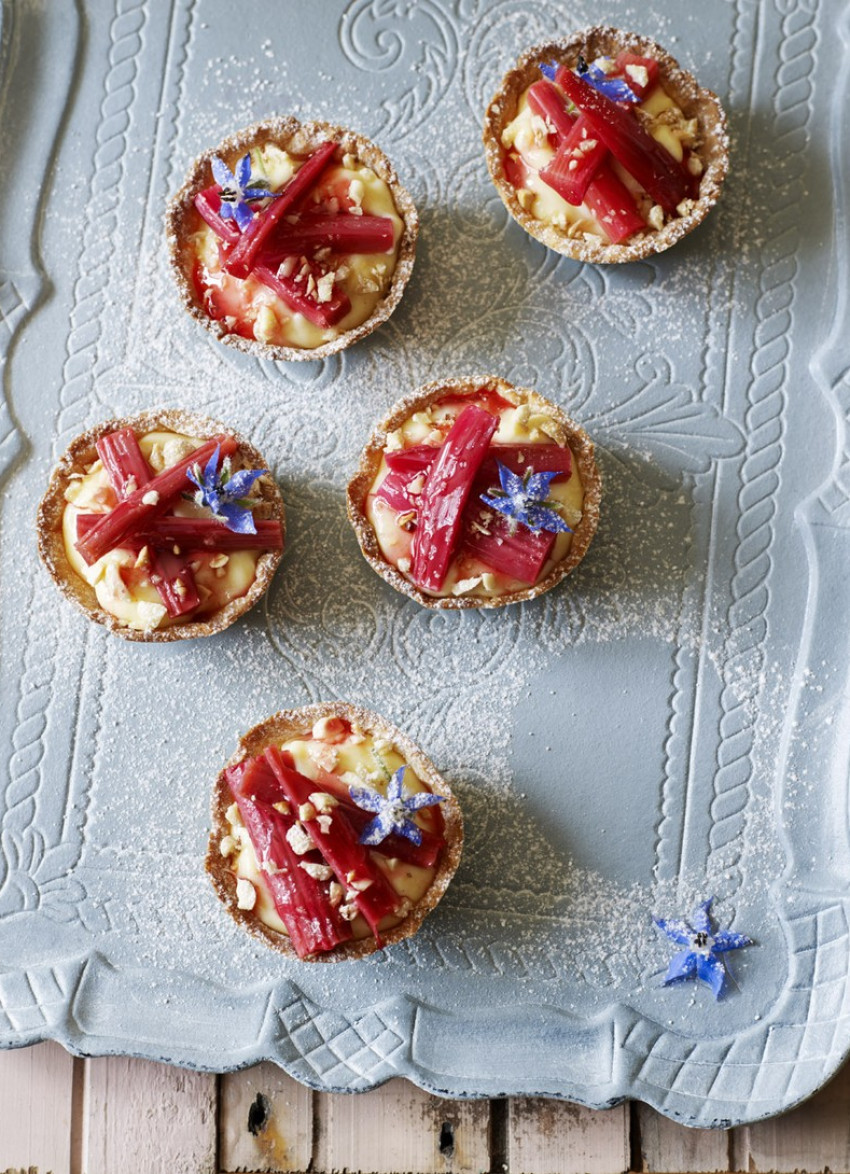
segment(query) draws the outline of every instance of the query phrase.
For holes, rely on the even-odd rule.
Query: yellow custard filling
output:
[[[404,526],[405,517],[376,495],[390,468],[383,458],[365,502],[366,516],[374,531],[383,557],[413,582],[410,574],[414,531]],[[495,408],[491,399],[480,405],[500,418],[490,445],[510,444],[539,445],[556,443],[568,448],[561,423],[540,407],[530,408],[526,402]],[[495,597],[527,589],[529,584],[492,569],[469,552],[460,552],[451,560],[441,591],[427,593],[439,597],[457,596]],[[479,403],[474,396],[437,403],[417,412],[387,436],[387,450],[398,450],[424,444],[440,445],[460,412],[470,403]],[[572,473],[568,480],[552,482],[548,498],[561,504],[560,515],[574,530],[581,519],[585,491],[572,449]],[[572,534],[559,532],[539,578],[545,577],[554,566],[565,558],[571,546]],[[482,520],[487,511],[482,502]]]
[[[385,795],[392,774],[407,762],[392,743],[380,740],[343,718],[322,718],[301,738],[278,743],[279,748],[292,754],[297,771],[317,782],[317,793],[322,794],[320,776],[324,771],[338,776],[344,784],[367,786]],[[285,924],[277,912],[249,836],[235,802],[227,811],[229,832],[220,843],[220,850],[245,893],[247,907],[271,930],[289,936]],[[371,849],[369,855],[374,864],[382,871],[395,891],[405,902],[399,915],[382,918],[380,929],[385,930],[397,925],[408,910],[422,899],[434,879],[436,866],[427,868],[389,858]],[[404,778],[405,794],[429,790],[408,765]],[[362,915],[358,914],[350,922],[354,941],[371,936],[371,929]],[[427,830],[436,830],[435,817],[429,808],[416,813],[416,822]],[[244,888],[246,881],[252,890]]]
[[[575,237],[586,235],[608,242],[609,238],[604,226],[586,203],[575,205],[569,203],[544,181],[540,173],[555,157],[556,151],[550,136],[550,127],[544,119],[532,111],[527,98],[529,86],[520,96],[515,117],[502,131],[501,144],[507,155],[521,160],[524,171],[522,186],[516,188],[517,198],[522,208],[537,219],[563,230]],[[698,141],[699,130],[697,118],[688,119],[661,83],[656,83],[634,107],[645,129],[681,164],[687,150],[693,151]],[[669,218],[619,163],[609,156],[610,163],[616,175],[635,196],[638,211],[650,229],[660,230]],[[686,166],[693,176],[699,176],[704,168],[698,154],[689,153]],[[688,215],[693,206],[693,200],[684,200],[677,209],[678,216]]]
[[[195,281],[209,317],[222,321],[229,333],[238,333],[270,345],[313,349],[366,322],[390,287],[404,227],[388,184],[369,167],[347,153],[340,164],[332,164],[320,180],[313,195],[313,208],[334,213],[350,210],[350,214],[376,216],[391,219],[394,231],[393,246],[388,252],[336,254],[324,249],[315,254],[327,284],[327,292],[342,290],[350,299],[351,309],[334,325],[322,328],[290,308],[274,291],[251,275],[242,280],[223,271],[216,233],[200,218],[190,241],[197,261]],[[251,151],[253,181],[274,190],[282,188],[305,162],[269,142]],[[299,268],[293,262],[280,268],[297,273]]]
[[[150,576],[150,564],[141,553],[119,548],[109,552],[89,567],[76,548],[78,514],[107,513],[118,503],[101,460],[97,459],[80,475],[74,477],[65,492],[66,505],[63,512],[62,529],[65,551],[73,571],[93,588],[100,607],[130,629],[146,631],[201,619],[217,611],[230,601],[246,594],[256,577],[256,566],[262,551],[196,552],[190,564],[201,600],[200,606],[186,616],[170,617]],[[139,447],[155,474],[176,463],[201,445],[203,441],[167,431],[157,431],[138,437]],[[209,512],[189,501],[179,500],[170,512],[181,517],[210,517]]]

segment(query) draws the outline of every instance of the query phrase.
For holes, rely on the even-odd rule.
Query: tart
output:
[[[242,437],[211,420],[178,410],[161,410],[101,423],[73,441],[53,472],[37,515],[39,555],[61,591],[92,619],[128,640],[165,641],[209,635],[225,628],[263,596],[283,555],[284,511],[281,496],[258,451]]]
[[[718,200],[728,167],[728,141],[725,115],[717,97],[697,83],[665,50],[648,38],[611,28],[595,27],[528,50],[506,76],[487,110],[484,128],[485,153],[491,177],[510,214],[531,235],[556,252],[587,262],[623,262],[636,260],[669,248],[700,223]]]
[[[206,865],[218,895],[233,918],[251,933],[285,955],[314,963],[362,958],[413,935],[444,894],[460,860],[463,836],[460,809],[448,786],[427,757],[400,731],[373,713],[338,701],[280,712],[253,728],[240,741],[240,748],[217,778],[213,794],[212,827]]]
[[[552,587],[580,563],[597,527],[601,486],[591,438],[556,406],[530,389],[515,387],[498,377],[453,379],[429,383],[398,403],[372,434],[347,492],[348,514],[368,563],[392,586],[430,608],[496,607],[533,598]]]
[[[184,305],[219,340],[238,349],[272,359],[307,360],[323,358],[366,336],[390,316],[411,274],[419,222],[414,204],[382,150],[363,136],[329,123],[281,117],[260,122],[231,136],[193,162],[185,182],[171,202],[166,215],[167,238],[172,267]]]

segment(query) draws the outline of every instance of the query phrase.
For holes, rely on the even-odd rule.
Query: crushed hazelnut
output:
[[[299,821],[306,823],[316,818],[317,812],[315,806],[310,802],[299,805],[298,812]]]
[[[256,901],[256,891],[253,884],[248,880],[244,878],[237,878],[236,888],[237,904],[239,909],[247,910],[251,910],[255,907]]]
[[[305,871],[311,877],[319,881],[331,880],[334,871],[328,866],[324,864],[305,861],[301,861],[298,866]]]
[[[332,794],[325,792],[314,792],[309,797],[310,801],[318,812],[327,813],[338,805],[338,801]]]
[[[305,830],[300,823],[294,823],[286,833],[286,838],[290,845],[293,851],[297,855],[303,855],[314,848],[313,840]]]

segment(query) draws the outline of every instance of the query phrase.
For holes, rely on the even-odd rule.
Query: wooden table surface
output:
[[[381,1174],[453,1172],[457,1174],[617,1174],[624,1171],[692,1172],[713,1171],[829,1171],[833,1174],[850,1173],[850,1064],[813,1100],[780,1118],[724,1132],[688,1130],[635,1103],[596,1113],[564,1102],[523,1099],[468,1102],[446,1101],[428,1095],[399,1079],[373,1092],[352,1096],[313,1093],[268,1063],[228,1076],[201,1074],[122,1057],[82,1060],[71,1057],[58,1044],[45,1044],[0,1054],[0,1170],[61,1174],[216,1174],[220,1171],[342,1171]]]

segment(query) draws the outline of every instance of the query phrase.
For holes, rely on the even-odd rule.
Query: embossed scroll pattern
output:
[[[99,368],[103,304],[115,275],[112,245],[150,7],[133,0],[116,0],[100,104],[93,183],[85,207],[55,448],[89,421],[105,395],[136,408],[165,380],[173,398],[234,420],[275,455],[292,517],[289,571],[241,634],[240,652],[298,701],[365,691],[364,702],[403,716],[418,741],[445,745],[470,823],[467,869],[447,896],[440,935],[430,930],[374,967],[382,990],[471,975],[521,994],[535,982],[553,1000],[565,982],[637,997],[652,989],[659,954],[649,934],[636,943],[642,900],[622,901],[621,919],[593,953],[586,943],[567,948],[564,926],[590,934],[602,904],[583,923],[564,877],[546,871],[546,844],[537,827],[535,867],[506,886],[495,873],[494,855],[510,859],[511,838],[533,845],[536,828],[509,788],[509,731],[503,717],[535,674],[567,651],[630,632],[651,587],[616,523],[632,508],[647,519],[642,539],[660,543],[668,520],[690,535],[712,492],[718,461],[742,475],[727,668],[747,667],[763,648],[785,376],[795,218],[802,176],[796,135],[808,117],[817,5],[781,5],[775,129],[790,147],[778,204],[765,234],[745,420],[747,437],[713,397],[705,375],[698,393],[651,341],[631,344],[626,372],[606,385],[600,337],[615,346],[640,338],[640,323],[662,310],[653,268],[641,267],[627,289],[606,273],[561,262],[511,227],[480,173],[476,126],[460,127],[451,143],[452,182],[419,150],[442,142],[444,102],[478,115],[501,70],[497,41],[543,36],[552,29],[548,5],[531,2],[352,0],[338,28],[346,65],[375,81],[380,134],[398,147],[398,162],[425,206],[422,275],[391,324],[358,352],[290,369],[226,354],[189,328],[169,330],[168,278],[155,255],[143,256],[134,305],[150,317],[147,344],[131,339],[121,374]],[[431,616],[384,590],[357,556],[341,506],[341,481],[371,423],[396,396],[446,366],[475,369],[495,353],[515,380],[555,389],[601,441],[614,521],[579,589],[550,596],[501,625],[485,615]],[[729,1042],[684,1040],[623,1001],[610,1014],[627,1073],[600,1075],[605,1100],[631,1093],[694,1119],[693,1096],[712,1097],[731,1117],[757,1105],[759,1072],[780,1065],[792,1090],[812,1077],[794,1067],[808,1047],[808,1020],[842,1023],[847,1016],[847,917],[842,903],[816,910],[801,903],[788,912],[789,978],[769,1015]],[[0,891],[4,916],[41,911],[97,931],[115,930],[115,919],[64,873],[78,863],[77,840],[62,849],[43,834],[34,815],[43,780],[43,735],[58,672],[85,663],[86,678],[102,683],[104,722],[114,713],[121,675],[116,651],[85,638],[60,665],[55,630],[40,621],[48,603],[36,586],[16,714],[15,748],[2,825],[3,858],[10,866]],[[245,1057],[270,1056],[315,1085],[362,1088],[398,1072],[445,1090],[453,1079],[423,1072],[412,1057],[413,999],[330,1012],[311,983],[282,984],[258,963],[251,1018],[240,1019]],[[88,1034],[123,1047],[117,1010],[134,980],[126,963],[70,951],[61,965],[0,977],[0,1026],[20,1040],[48,1033],[82,1047]],[[720,768],[714,793],[712,852],[735,873],[751,796],[749,710],[761,700],[756,679],[723,691]],[[160,139],[171,157],[183,148],[182,106],[196,46],[186,39],[169,47],[170,90],[181,96]],[[156,956],[158,934],[167,938],[170,909],[140,904],[125,914],[125,939]],[[672,778],[686,741],[681,700],[693,683],[689,666],[674,661],[666,770]],[[776,12],[739,0],[732,63],[739,95],[751,23],[772,20]],[[171,923],[191,947],[229,947],[225,930],[206,931],[201,903]],[[696,604],[685,592],[689,566],[677,565],[662,634],[675,650],[681,612]],[[133,842],[114,849],[91,847],[96,864],[108,878],[139,859]],[[149,195],[148,225],[153,224],[174,174],[173,159]],[[187,38],[196,32],[192,0],[176,0],[174,28]],[[699,320],[719,347],[720,298],[711,284],[712,303]],[[845,1030],[838,1025],[811,1067],[826,1072]],[[564,1077],[551,1091],[588,1100],[587,1088]],[[342,422],[339,398],[349,385],[360,393]],[[168,1011],[160,1006],[152,1032],[167,1038]],[[198,662],[213,679],[217,657],[197,649]],[[101,717],[86,733],[101,760]],[[561,18],[585,24],[588,13],[561,5]],[[217,654],[233,668],[233,646],[222,640]],[[384,668],[363,686],[363,662]],[[211,682],[211,710],[226,700]],[[467,262],[480,281],[458,281]],[[518,939],[522,922],[534,921],[534,934]],[[198,1028],[189,1008],[183,1030]],[[186,980],[199,981],[188,959]],[[481,795],[498,801],[495,816]]]

